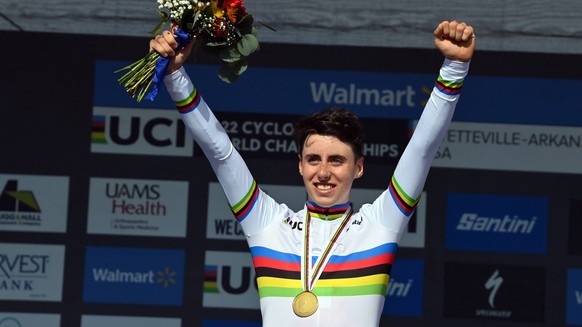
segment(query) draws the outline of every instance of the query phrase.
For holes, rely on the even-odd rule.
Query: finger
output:
[[[448,39],[451,40],[455,40],[457,36],[457,29],[459,24],[455,21],[451,21],[449,24],[449,26],[448,33],[445,34]]]
[[[462,41],[466,42],[467,41],[475,37],[474,30],[471,26],[466,26],[468,27],[464,29],[462,37]]]
[[[463,41],[463,40],[465,36],[465,31],[467,28],[467,27],[466,23],[463,22],[458,24],[456,30],[455,41],[459,41],[457,42]],[[466,39],[465,40],[466,42]]]
[[[167,41],[163,36],[159,35],[155,37],[155,39],[151,41],[151,47],[156,51],[162,56],[165,57],[170,56],[174,56],[175,52],[173,48],[169,45]]]

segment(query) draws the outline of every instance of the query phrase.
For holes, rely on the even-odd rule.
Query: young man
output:
[[[223,128],[194,87],[182,66],[191,51],[193,42],[181,49],[173,50],[177,45],[171,32],[167,30],[150,42],[150,47],[161,54],[172,58],[165,79],[165,84],[185,123],[204,152],[225,192],[227,199],[236,218],[241,224],[247,238],[256,272],[263,323],[265,327],[280,326],[356,326],[361,327],[378,326],[382,311],[391,268],[400,237],[417,203],[433,158],[450,123],[475,47],[475,36],[472,27],[464,23],[443,21],[434,31],[435,46],[446,57],[433,91],[409,143],[402,155],[385,192],[355,213],[349,204],[352,182],[363,175],[362,138],[361,129],[356,117],[347,110],[330,109],[304,118],[296,124],[300,145],[298,169],[306,188],[308,200],[303,208],[296,212],[261,191],[240,155],[233,146]],[[301,229],[290,227],[296,224],[301,225]]]

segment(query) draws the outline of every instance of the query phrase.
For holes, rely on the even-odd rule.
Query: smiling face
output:
[[[357,159],[350,145],[341,141],[337,137],[316,134],[312,134],[306,138],[299,162],[299,171],[303,178],[304,183],[308,196],[308,200],[322,207],[329,207],[348,202],[350,197],[350,193],[354,179],[361,177],[363,173],[363,157]]]

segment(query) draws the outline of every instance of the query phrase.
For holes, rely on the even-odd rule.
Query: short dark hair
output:
[[[351,146],[357,160],[364,155],[362,150],[364,139],[363,129],[360,121],[356,115],[347,109],[332,107],[300,118],[294,125],[294,133],[299,145],[299,154],[301,155],[306,140],[309,135],[316,134],[329,136],[333,136],[345,143]]]

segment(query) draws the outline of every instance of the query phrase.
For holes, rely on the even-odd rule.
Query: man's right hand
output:
[[[157,35],[154,39],[150,40],[150,50],[156,51],[163,57],[171,57],[166,73],[170,74],[179,69],[191,54],[193,47],[195,43],[195,39],[193,39],[185,46],[177,50],[178,44],[173,32],[179,27],[173,25],[172,30],[165,30],[159,35]]]

